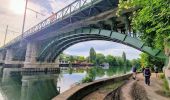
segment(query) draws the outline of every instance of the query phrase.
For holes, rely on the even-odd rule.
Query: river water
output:
[[[71,87],[81,82],[81,80],[89,74],[89,69],[85,69],[77,68],[79,69],[74,68],[74,69],[61,70],[61,72],[60,73],[50,74],[40,74],[28,75],[14,74],[12,75],[4,73],[1,75],[0,82],[0,100],[50,100],[54,97],[63,92],[67,90]],[[95,80],[111,77],[121,75],[124,73],[120,67],[116,67],[116,68],[105,69],[99,68],[95,69]]]

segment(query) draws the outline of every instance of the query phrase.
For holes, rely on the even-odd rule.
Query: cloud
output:
[[[27,14],[25,26],[25,31],[37,24],[51,15],[51,12],[56,12],[58,11],[67,5],[74,1],[75,0],[28,0],[28,8],[30,8],[45,15],[46,16],[41,16],[40,14],[37,18],[35,13],[29,10],[27,10]],[[23,14],[24,12],[21,14],[17,14],[13,12],[11,8],[10,10],[10,4],[12,0],[0,0],[0,21],[1,19],[0,26],[0,37],[1,35],[0,42],[0,46],[4,45],[3,44],[4,39],[5,35],[6,27],[8,25],[10,30],[14,30],[12,31],[20,32],[18,33],[8,32],[7,38],[6,42],[8,42],[15,38],[16,37],[21,34],[23,18]],[[16,0],[14,1],[18,2],[20,1]]]
[[[9,30],[7,35],[7,39],[6,42],[8,42],[15,38],[16,37],[21,34],[23,19],[23,14],[24,12],[20,14],[15,13],[11,8],[10,5],[11,7],[11,0],[0,0],[0,21],[1,19],[0,26],[0,37],[1,35],[0,42],[0,46],[4,45],[3,44],[4,39],[5,35],[6,27],[8,24],[8,28]],[[48,17],[49,15],[48,8],[45,8],[42,4],[42,6],[33,2],[29,0],[28,4],[28,8],[30,8],[38,12],[42,13],[47,16],[41,16],[39,15],[36,19],[36,13],[33,12],[29,10],[27,10],[27,13],[25,27],[25,31],[42,21],[44,19]],[[10,31],[11,30],[16,32],[20,32],[19,33],[15,33]],[[38,1],[42,1],[43,0],[36,0]],[[35,0],[33,0],[35,1],[37,1]]]
[[[64,53],[72,55],[78,55],[87,56],[85,57],[89,56],[89,51],[92,46],[96,51],[97,53],[101,53],[105,55],[121,56],[122,56],[122,53],[125,52],[128,59],[134,59],[139,58],[139,54],[141,53],[140,51],[125,45],[113,42],[107,41],[102,41],[96,40],[98,41],[94,40],[96,41],[91,41],[79,43],[72,46],[65,50]]]

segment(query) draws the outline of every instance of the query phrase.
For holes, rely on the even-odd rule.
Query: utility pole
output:
[[[27,9],[31,11],[36,13],[36,19],[38,14],[39,14],[43,16],[45,16],[45,15],[39,12],[27,7],[28,3],[28,0],[26,0],[25,5],[24,15],[22,28],[22,32],[21,39],[20,46],[22,46],[24,35],[25,23],[26,19]]]
[[[4,42],[3,46],[5,46],[7,34],[8,32],[8,26],[7,24],[6,29],[5,35]]]
[[[23,45],[21,44],[23,41],[24,32],[25,26],[25,22],[26,18],[27,8],[28,0],[26,0],[24,13],[23,23],[22,28],[22,38],[20,43],[21,47]]]

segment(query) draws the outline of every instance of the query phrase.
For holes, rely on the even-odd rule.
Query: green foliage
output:
[[[103,54],[99,53],[100,54],[96,54],[96,64],[99,65],[104,63],[105,61],[105,56]]]
[[[86,83],[94,81],[96,77],[96,71],[95,67],[90,69],[87,71],[87,73],[86,77],[84,77],[81,81],[82,83]]]
[[[82,79],[81,82],[81,83],[85,83],[92,82],[94,80],[90,77],[86,77]]]
[[[132,25],[134,30],[135,30],[139,33],[140,37],[145,43],[147,45],[154,48],[159,48],[163,50],[164,48],[164,39],[169,36],[170,36],[170,6],[170,0],[120,0],[118,14],[121,15],[123,10],[128,9],[133,9],[135,10],[131,17],[132,21]]]
[[[160,79],[164,79],[165,78],[165,74],[164,73],[160,73],[159,76]]]
[[[141,53],[143,54],[140,54],[140,59],[141,57],[140,62],[142,66],[142,67],[146,67],[147,66],[152,68],[152,70],[154,65],[155,65],[159,67],[159,69],[163,69],[162,68],[164,64],[164,60],[156,58],[154,58],[151,56],[145,53]]]
[[[80,62],[81,62],[85,61],[85,57],[83,56],[77,56],[77,59],[76,60]]]
[[[117,66],[123,66],[124,65],[122,57],[116,57],[116,60]]]
[[[109,55],[106,56],[100,53],[96,54],[95,50],[93,49],[95,48],[91,48],[90,53],[91,51],[90,55],[91,53],[91,61],[90,60],[90,56],[86,58],[82,56],[75,56],[63,54],[60,55],[60,60],[69,61],[72,63],[76,61],[81,62],[85,62],[83,61],[89,62],[93,61],[92,62],[92,63],[99,66],[104,63],[109,63],[109,66],[122,66],[122,68],[126,66],[132,66],[133,61],[134,62],[133,60],[131,61],[127,59],[126,58],[126,54],[124,53],[123,52],[122,57],[120,57]],[[139,62],[136,62],[136,64],[138,63],[139,65]]]
[[[109,63],[110,66],[115,66],[116,64],[116,58],[111,55],[108,55],[104,58],[106,58],[106,62]]]
[[[170,36],[166,38],[164,42],[164,45],[169,48],[170,48]]]
[[[169,84],[165,76],[165,74],[161,73],[159,76],[160,79],[162,79],[163,83],[162,87],[163,85],[163,91],[166,96],[170,96],[170,93]]]
[[[122,57],[124,65],[124,69],[123,67],[124,71],[124,75],[125,74],[127,69],[126,70],[127,64],[126,56],[125,52],[123,52]]]
[[[90,54],[89,58],[91,63],[94,63],[96,59],[96,53],[93,47],[92,49],[91,47],[90,51],[89,56]]]

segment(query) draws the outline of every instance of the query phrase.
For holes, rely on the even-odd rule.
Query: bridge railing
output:
[[[25,32],[24,33],[23,38],[22,35],[19,36],[14,39],[5,45],[6,46],[7,46],[15,42],[20,40],[25,37],[31,35],[36,32],[39,31],[52,24],[59,21],[72,14],[76,11],[81,10],[81,8],[83,8],[90,4],[93,4],[93,2],[99,1],[101,0],[77,0],[75,1],[64,8],[53,14],[49,17],[36,25],[29,29]],[[1,48],[3,48],[2,46]]]

